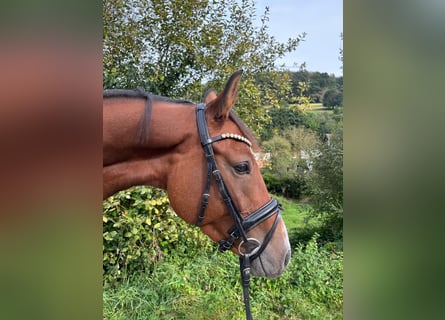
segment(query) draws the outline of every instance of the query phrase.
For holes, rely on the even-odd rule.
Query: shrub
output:
[[[125,279],[131,274],[137,272],[150,272],[155,263],[174,250],[179,254],[193,256],[197,249],[202,250],[212,249],[212,242],[198,228],[188,225],[178,217],[169,206],[169,201],[164,191],[158,189],[145,187],[136,187],[118,193],[104,201],[103,224],[103,265],[104,279],[109,280]]]
[[[135,274],[118,286],[111,286],[108,282],[104,286],[104,317],[110,319],[242,319],[244,315],[238,260],[235,255],[214,253],[209,255],[200,254],[182,259],[173,253],[156,266],[156,271],[150,275],[142,274]],[[301,245],[294,250],[292,259],[286,271],[279,278],[271,279],[256,277],[251,278],[250,296],[253,319],[285,319],[289,320],[306,319],[342,319],[342,269],[343,254],[330,252],[324,248],[317,245],[318,237],[314,236],[307,245]]]
[[[278,176],[270,172],[266,172],[262,175],[268,190],[271,193],[277,194],[288,198],[299,199],[301,195],[304,191],[306,187],[304,178],[301,174],[294,177],[287,176],[283,177]]]
[[[304,295],[308,296],[313,302],[336,307],[341,307],[343,299],[343,251],[339,252],[328,250],[318,246],[317,242],[319,235],[316,233],[306,245],[301,244],[297,246],[296,251],[293,255],[293,264],[296,268],[293,273],[295,277],[292,281]]]
[[[309,217],[304,226],[295,227],[288,230],[289,239],[292,246],[305,245],[310,242],[313,236],[317,233],[317,242],[321,245],[327,248],[330,247],[341,252],[343,249],[343,237],[342,232],[343,228],[342,224],[343,220],[334,214],[324,214],[323,216],[317,215],[311,212]]]
[[[319,216],[325,220],[330,229],[325,231],[329,232],[339,240],[342,240],[343,220],[343,132],[341,128],[337,128],[332,135],[329,143],[325,143],[320,146],[321,155],[314,162],[313,170],[306,180],[310,197],[314,210],[314,216]]]

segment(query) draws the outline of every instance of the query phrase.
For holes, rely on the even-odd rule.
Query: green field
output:
[[[311,112],[330,112],[333,111],[329,109],[325,107],[324,107],[322,103],[310,103],[310,108],[306,111]],[[289,107],[292,108],[297,108],[298,105],[294,104],[289,104]]]
[[[293,200],[290,200],[280,196],[275,196],[279,201],[283,208],[282,216],[287,228],[290,229],[298,227],[303,227],[305,221],[308,217],[308,211],[304,207],[304,206],[300,204]]]

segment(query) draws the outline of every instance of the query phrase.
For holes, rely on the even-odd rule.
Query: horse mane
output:
[[[189,100],[181,99],[174,99],[166,97],[153,94],[149,92],[142,88],[135,89],[107,89],[103,91],[103,98],[113,98],[126,97],[133,98],[131,97],[138,98],[147,98],[154,101],[160,101],[173,103],[180,104],[195,104]]]
[[[196,105],[196,104],[188,100],[180,99],[174,99],[153,94],[142,88],[138,88],[136,89],[107,89],[103,91],[103,98],[107,99],[114,98],[144,98],[147,102],[138,125],[138,140],[141,145],[146,142],[150,123],[153,101],[159,101],[179,104]],[[254,150],[259,150],[260,148],[259,144],[255,136],[252,132],[232,109],[229,114],[229,118],[237,125],[243,135],[252,142],[252,146]]]
[[[142,88],[138,88],[133,90],[125,89],[110,89],[104,90],[103,95],[104,98],[142,98],[146,99],[146,105],[138,125],[138,140],[141,145],[145,143],[148,137],[148,129],[149,129],[152,110],[153,101],[160,101],[181,104],[195,104],[192,102],[187,100],[179,99],[173,99],[166,97],[153,94],[149,92]]]

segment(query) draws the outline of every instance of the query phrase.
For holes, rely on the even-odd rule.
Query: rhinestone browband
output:
[[[223,133],[222,135],[221,133],[221,138],[224,139],[233,139],[238,140],[245,143],[251,147],[252,147],[252,143],[246,138],[240,135],[231,133]]]

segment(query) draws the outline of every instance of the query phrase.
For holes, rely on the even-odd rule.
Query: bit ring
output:
[[[261,243],[255,238],[247,238],[247,239],[247,243],[251,242],[255,242],[257,244],[255,248],[250,252],[242,252],[241,247],[242,249],[242,246],[246,241],[242,240],[241,241],[238,246],[238,250],[241,256],[252,255],[259,251],[260,247],[261,247]]]

